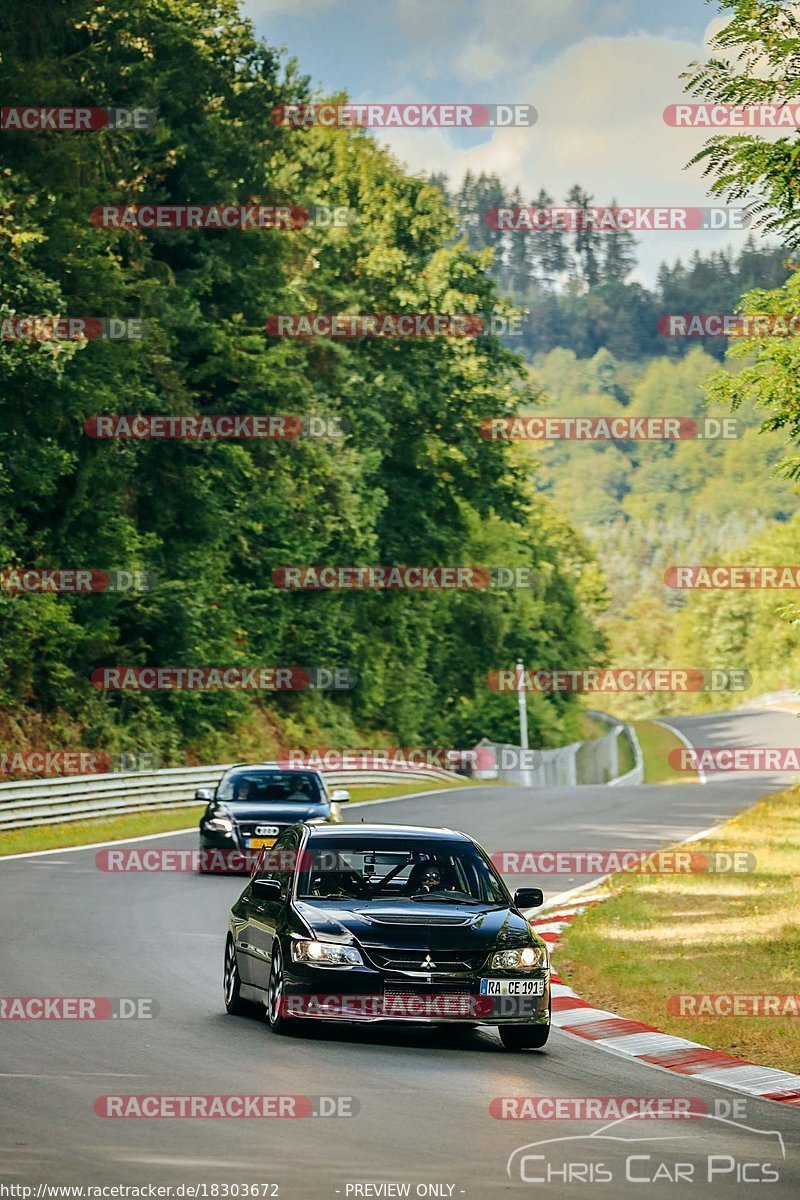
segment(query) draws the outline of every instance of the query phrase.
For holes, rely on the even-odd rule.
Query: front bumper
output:
[[[284,1015],[291,1018],[359,1023],[394,1023],[428,1025],[446,1024],[475,1025],[550,1025],[550,981],[548,968],[523,973],[491,972],[491,978],[543,980],[542,995],[489,997],[480,995],[480,979],[488,977],[486,972],[457,973],[441,972],[425,973],[380,971],[369,966],[344,968],[312,966],[294,962],[284,967]]]
[[[250,874],[261,851],[247,849],[242,846],[238,835],[228,836],[222,833],[207,832],[201,829],[200,840],[199,869],[201,873],[240,874]]]

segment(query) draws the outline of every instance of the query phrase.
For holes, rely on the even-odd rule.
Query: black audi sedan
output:
[[[303,1020],[478,1025],[494,1025],[508,1049],[542,1048],[548,1039],[550,1023],[549,951],[520,910],[541,906],[543,893],[538,888],[520,888],[511,896],[485,851],[470,836],[451,830],[376,824],[322,826],[305,823],[286,829],[256,863],[251,880],[231,911],[224,958],[224,999],[228,1013],[244,1013],[262,1005],[274,1033],[292,1032]]]
[[[323,778],[318,771],[268,764],[237,764],[226,771],[215,790],[199,789],[194,799],[207,804],[199,825],[201,871],[251,872],[259,850],[272,847],[283,831],[298,822],[313,824],[341,824],[342,817],[339,805],[350,800],[349,791],[335,790],[329,793]]]

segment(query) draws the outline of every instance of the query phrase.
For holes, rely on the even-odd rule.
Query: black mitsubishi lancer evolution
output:
[[[550,1023],[550,976],[547,945],[532,929],[521,909],[538,907],[543,901],[539,888],[519,888],[512,897],[485,851],[470,836],[450,830],[390,825],[316,826],[304,822],[286,830],[256,863],[251,880],[231,911],[224,960],[224,999],[228,1013],[244,1013],[261,1006],[274,1033],[292,1032],[301,1021],[396,1022],[495,1026],[508,1049],[542,1048],[548,1039]]]

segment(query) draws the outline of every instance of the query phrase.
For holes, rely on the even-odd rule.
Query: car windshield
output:
[[[503,884],[481,852],[471,842],[438,840],[364,839],[323,838],[310,841],[305,850],[303,867],[298,876],[297,897],[305,899],[388,901],[395,899],[483,905],[507,905],[508,897]]]
[[[320,804],[324,799],[318,778],[313,772],[301,771],[283,771],[271,769],[246,769],[232,772],[224,778],[219,787],[217,799],[229,803],[279,803]]]

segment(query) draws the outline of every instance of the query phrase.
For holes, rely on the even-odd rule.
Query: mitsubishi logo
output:
[[[436,964],[434,962],[428,953],[421,963],[421,967],[427,969],[434,968]]]

